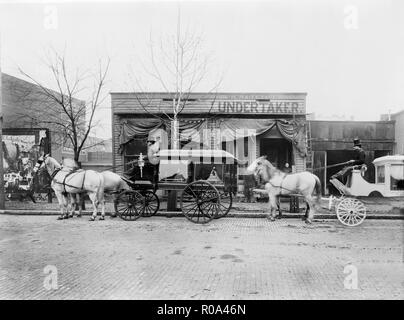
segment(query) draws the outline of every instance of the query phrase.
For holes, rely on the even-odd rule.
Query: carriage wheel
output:
[[[159,200],[157,196],[153,191],[147,190],[143,192],[142,193],[142,194],[145,199],[145,208],[143,214],[144,217],[150,217],[156,214],[159,209],[160,204]]]
[[[347,226],[356,226],[361,224],[365,220],[366,216],[366,208],[363,202],[357,199],[353,198],[345,198],[338,204],[337,209],[337,217],[341,223]]]
[[[115,210],[116,214],[120,216],[124,220],[133,221],[139,218],[143,214],[145,207],[145,200],[143,196],[138,192],[134,190],[125,190],[119,194],[115,202]]]
[[[216,219],[226,216],[230,210],[232,206],[232,193],[228,191],[224,190],[223,191],[219,191],[220,197],[220,203],[218,207],[218,209],[219,209],[217,213],[214,217]]]
[[[184,189],[181,196],[181,209],[186,218],[192,222],[202,224],[211,221],[218,212],[220,204],[220,195],[217,189],[213,185],[208,182],[204,181],[196,181],[187,185]]]

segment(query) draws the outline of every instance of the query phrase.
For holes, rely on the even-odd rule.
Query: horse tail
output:
[[[322,193],[321,186],[321,182],[319,178],[315,175],[313,174],[315,181],[315,188],[317,197],[316,200],[318,202],[320,202]]]

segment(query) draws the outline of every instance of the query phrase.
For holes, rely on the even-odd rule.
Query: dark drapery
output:
[[[171,121],[155,118],[137,118],[135,119],[124,119],[121,123],[120,135],[119,137],[120,151],[122,152],[125,145],[130,141],[135,138],[146,138],[152,130],[161,129],[159,128],[166,130],[167,134],[170,136]],[[179,124],[180,136],[187,136],[196,130],[198,132],[200,131],[205,119],[197,120],[192,120],[180,119]]]
[[[305,123],[302,121],[278,119],[280,120],[268,119],[221,119],[219,122],[219,128],[222,141],[227,141],[250,136],[257,136],[271,130],[275,125],[284,138],[290,141],[302,157],[307,156],[305,133]],[[126,119],[122,121],[120,135],[119,139],[121,152],[126,143],[135,138],[146,138],[151,131],[161,128],[166,130],[169,136],[170,126],[171,122],[168,120],[164,120],[156,118],[139,118],[135,119]],[[196,120],[191,120],[179,119],[180,136],[185,137],[193,131],[200,132],[206,119]]]
[[[305,126],[304,122],[293,120],[287,121],[289,120],[257,119],[222,119],[219,126],[222,139],[224,141],[234,140],[248,136],[258,136],[270,130],[275,126],[276,126],[282,136],[286,139],[292,142],[292,143],[302,157],[307,156],[307,151],[305,137]]]
[[[131,140],[136,137],[142,138],[147,137],[150,131],[164,127],[164,121],[157,119],[126,119],[122,121],[120,134],[119,141],[121,147],[127,143]]]

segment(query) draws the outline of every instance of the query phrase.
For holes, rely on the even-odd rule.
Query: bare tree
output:
[[[95,71],[76,69],[74,73],[71,73],[64,54],[60,54],[53,49],[50,55],[45,59],[44,64],[51,76],[52,84],[55,90],[50,89],[37,79],[20,68],[20,72],[37,85],[39,89],[35,93],[28,91],[21,95],[21,99],[23,99],[25,108],[30,108],[29,113],[25,109],[20,115],[31,120],[33,125],[46,127],[51,129],[51,131],[56,132],[61,144],[70,148],[73,150],[74,160],[78,161],[81,151],[88,147],[86,142],[92,130],[97,124],[94,118],[97,111],[107,96],[103,91],[105,87],[110,61],[108,58],[104,66],[100,60]],[[77,100],[78,95],[84,95],[88,96],[88,100]]]
[[[177,29],[174,35],[161,36],[158,42],[154,40],[151,31],[150,36],[148,63],[139,59],[142,70],[132,71],[135,95],[138,103],[147,113],[154,117],[171,121],[171,140],[173,149],[178,149],[180,140],[179,133],[179,117],[190,101],[190,96],[207,76],[210,63],[210,56],[203,51],[203,40],[202,36],[187,29],[183,33],[181,29],[181,16],[178,10],[177,23]],[[171,104],[171,111],[167,112],[163,111],[163,118],[149,110],[153,103],[153,98],[146,89],[143,80],[137,75],[142,73],[152,79],[169,98],[164,99]],[[216,94],[221,81],[221,77],[207,92]],[[208,114],[213,107],[213,102]]]

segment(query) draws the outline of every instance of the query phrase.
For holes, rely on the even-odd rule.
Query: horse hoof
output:
[[[76,216],[78,217],[76,218],[81,218],[83,216],[80,214]]]
[[[273,217],[272,217],[267,218],[271,221],[275,221],[276,219]]]
[[[56,219],[59,220],[63,220],[65,218],[62,216],[60,216]]]
[[[102,216],[98,219],[100,220],[104,220],[106,219]]]
[[[95,217],[92,216],[89,220],[90,221],[95,221]]]
[[[277,218],[278,219],[282,219],[283,218],[282,215],[278,215]]]
[[[306,219],[305,222],[307,224],[312,224],[312,221],[310,219]]]

